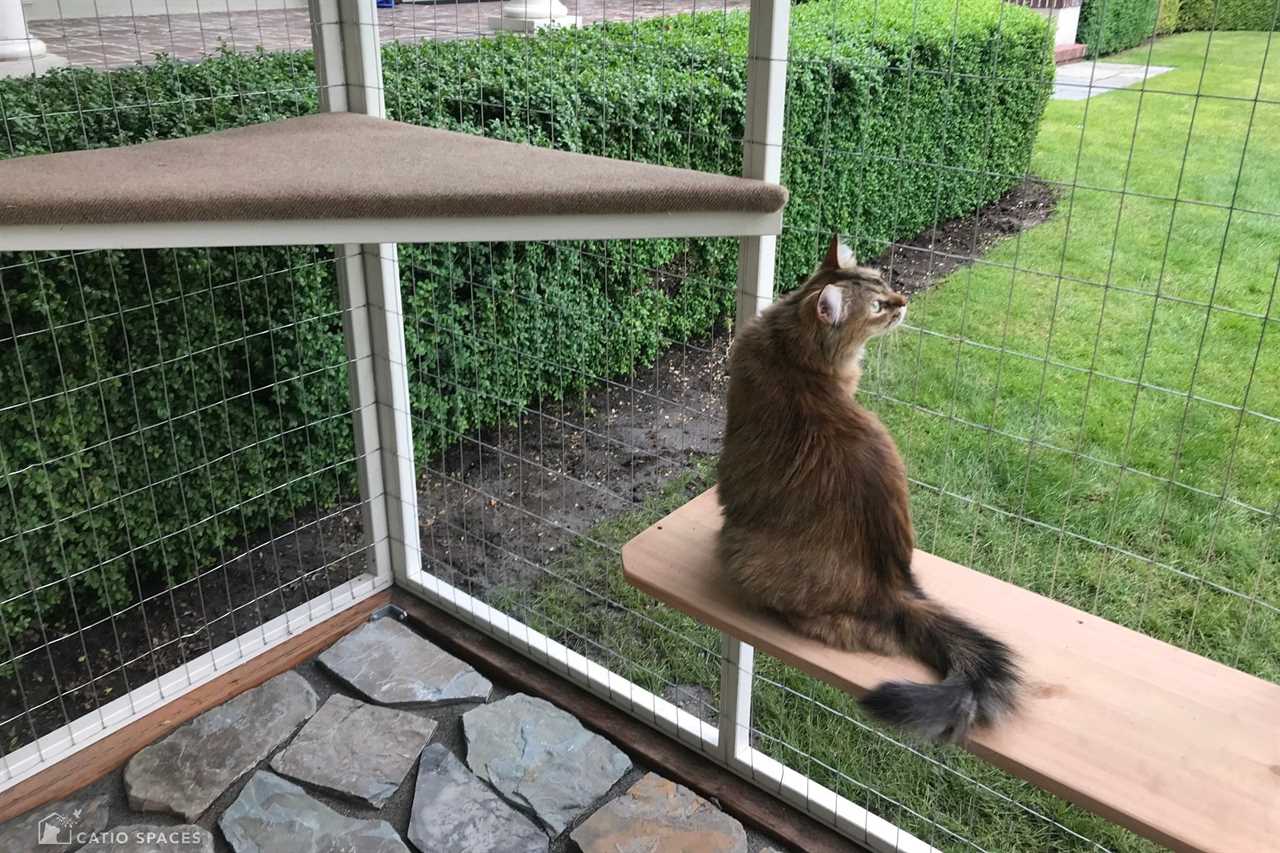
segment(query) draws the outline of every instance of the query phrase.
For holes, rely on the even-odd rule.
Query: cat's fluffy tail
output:
[[[861,705],[877,718],[934,740],[961,741],[972,726],[990,725],[1016,705],[1020,677],[1009,647],[919,594],[901,607],[891,617],[891,630],[904,652],[930,665],[943,676],[941,683],[885,682],[863,697]]]

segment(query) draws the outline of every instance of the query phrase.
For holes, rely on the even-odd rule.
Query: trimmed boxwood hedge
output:
[[[1206,30],[1244,30],[1267,31],[1280,28],[1280,0],[1182,0],[1178,18],[1178,31]]]
[[[0,466],[7,474],[0,509],[0,612],[11,637],[28,625],[38,604],[48,621],[65,620],[71,592],[82,620],[194,575],[247,534],[306,507],[331,505],[354,489],[341,324],[328,248],[0,255]],[[1051,34],[1043,17],[991,0],[821,0],[795,9],[783,181],[793,193],[779,250],[779,283],[790,287],[809,270],[822,236],[836,230],[855,234],[857,251],[873,256],[889,241],[991,202],[1025,173],[1052,76]],[[627,374],[671,343],[703,335],[730,316],[737,244],[731,240],[658,241],[402,246],[401,255],[418,452],[437,452],[459,433],[511,419],[524,405],[569,395],[600,376]],[[397,119],[511,140],[726,173],[739,171],[744,118],[747,17],[730,12],[509,38],[383,46],[388,110]],[[161,58],[148,67],[60,70],[35,80],[0,80],[0,119],[11,154],[69,150],[183,136],[316,110],[311,54],[223,54],[190,65]]]
[[[1081,8],[1077,40],[1087,45],[1089,56],[1106,55],[1133,47],[1155,35],[1160,9],[1160,0],[1084,0]]]

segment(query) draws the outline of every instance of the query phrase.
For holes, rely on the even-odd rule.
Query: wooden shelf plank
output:
[[[1280,836],[1280,687],[932,555],[917,551],[914,567],[925,590],[1004,640],[1018,652],[1028,683],[1021,712],[994,730],[978,732],[966,745],[978,757],[1173,849],[1243,853],[1275,850]],[[722,517],[712,489],[638,535],[622,549],[626,580],[656,598],[856,696],[887,679],[935,680],[924,668],[908,660],[835,650],[794,634],[778,618],[743,604],[721,576],[714,546]]]
[[[353,113],[323,113],[190,137],[125,146],[0,160],[0,250],[384,242],[631,238],[661,236],[742,236],[778,233],[787,196],[784,188],[761,181],[585,155],[415,126]]]

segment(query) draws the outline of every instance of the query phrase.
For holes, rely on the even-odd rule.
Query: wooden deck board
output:
[[[943,559],[917,551],[914,567],[925,590],[1010,644],[1018,652],[1028,685],[1022,711],[996,729],[978,732],[965,746],[982,759],[1173,849],[1246,853],[1280,850],[1280,687]],[[777,618],[745,605],[721,576],[714,549],[721,515],[713,489],[690,502],[630,541],[622,550],[626,580],[658,599],[856,696],[888,678],[934,680],[923,667],[909,660],[838,651],[794,634]]]

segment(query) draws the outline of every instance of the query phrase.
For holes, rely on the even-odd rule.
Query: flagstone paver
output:
[[[271,769],[285,776],[364,801],[379,808],[394,794],[409,772],[437,725],[435,721],[407,712],[370,705],[336,693],[329,698],[285,749],[272,758]]]
[[[443,745],[428,746],[421,756],[408,834],[409,840],[423,853],[467,853],[480,850],[496,853],[547,853],[549,842],[546,833],[528,818],[510,806],[487,785],[467,770]]]
[[[171,813],[193,822],[225,791],[288,738],[316,711],[317,695],[310,685],[298,674],[290,670],[194,718],[158,742],[136,753],[125,766],[124,781],[131,808],[138,811]]]
[[[747,853],[747,838],[741,823],[689,789],[653,773],[648,773],[623,794],[602,807],[571,833],[571,837],[584,853],[616,853],[620,851],[644,851],[648,853],[685,853],[692,850],[701,853]]]
[[[220,818],[218,824],[232,849],[238,853],[273,853],[278,850],[297,853],[408,853],[408,848],[391,824],[383,820],[364,820],[343,815],[310,796],[303,788],[270,772],[260,770],[253,775],[238,797]]]
[[[429,706],[463,702],[484,702],[489,696],[493,685],[470,665],[437,647],[394,619],[383,618],[369,623],[340,640],[318,657],[322,666],[374,702],[387,705]]]
[[[531,811],[552,835],[562,832],[570,822],[600,798],[631,768],[631,760],[608,740],[585,729],[577,719],[544,700],[517,693],[499,701],[472,709],[462,716],[467,746],[467,763],[476,775],[491,784],[502,796],[517,807]]]

